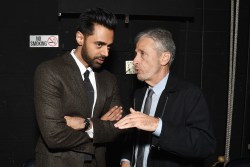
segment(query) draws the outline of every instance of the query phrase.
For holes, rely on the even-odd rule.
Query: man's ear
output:
[[[161,56],[161,65],[165,66],[166,65],[170,62],[170,56],[171,58],[170,52],[163,52]]]
[[[76,34],[76,40],[78,45],[81,46],[84,44],[84,35],[79,31],[77,31]]]

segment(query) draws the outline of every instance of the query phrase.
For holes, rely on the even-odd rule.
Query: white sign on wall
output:
[[[126,72],[126,74],[135,74],[135,68],[133,64],[133,61],[131,60],[129,60],[125,62]]]
[[[30,41],[29,46],[32,47],[59,47],[59,39],[58,35],[30,35]]]

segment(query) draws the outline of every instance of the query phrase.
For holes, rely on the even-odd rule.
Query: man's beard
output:
[[[98,69],[102,67],[102,64],[100,64],[94,61],[94,60],[98,58],[102,57],[104,56],[94,56],[93,59],[91,59],[88,53],[85,42],[82,49],[82,53],[81,55],[84,61],[91,67],[95,69]]]

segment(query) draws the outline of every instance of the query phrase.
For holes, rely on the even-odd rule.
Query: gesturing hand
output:
[[[133,108],[130,108],[130,112],[132,112],[120,120],[115,124],[115,128],[116,127],[120,129],[136,128],[147,131],[151,131],[151,132],[155,131],[157,127],[159,122],[159,118],[157,118],[144,114],[145,113],[135,111]]]

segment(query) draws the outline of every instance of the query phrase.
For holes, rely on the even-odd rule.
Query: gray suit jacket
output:
[[[94,109],[94,114],[92,119],[94,130],[94,138],[90,139],[87,133],[85,132],[75,130],[67,126],[64,117],[65,115],[74,116],[80,116],[88,119],[91,115],[91,111],[80,71],[75,61],[69,53],[64,55],[53,60],[48,61],[41,64],[38,67],[35,74],[34,93],[36,116],[41,134],[38,140],[36,150],[36,166],[47,167],[62,167],[66,166],[83,167],[84,161],[87,155],[94,155],[99,167],[105,167],[105,143],[114,141],[121,133],[121,130],[116,129],[113,125],[113,122],[100,120],[100,117],[112,107],[116,105],[121,105],[118,93],[117,81],[112,74],[105,70],[95,71],[97,91],[97,100]]]

